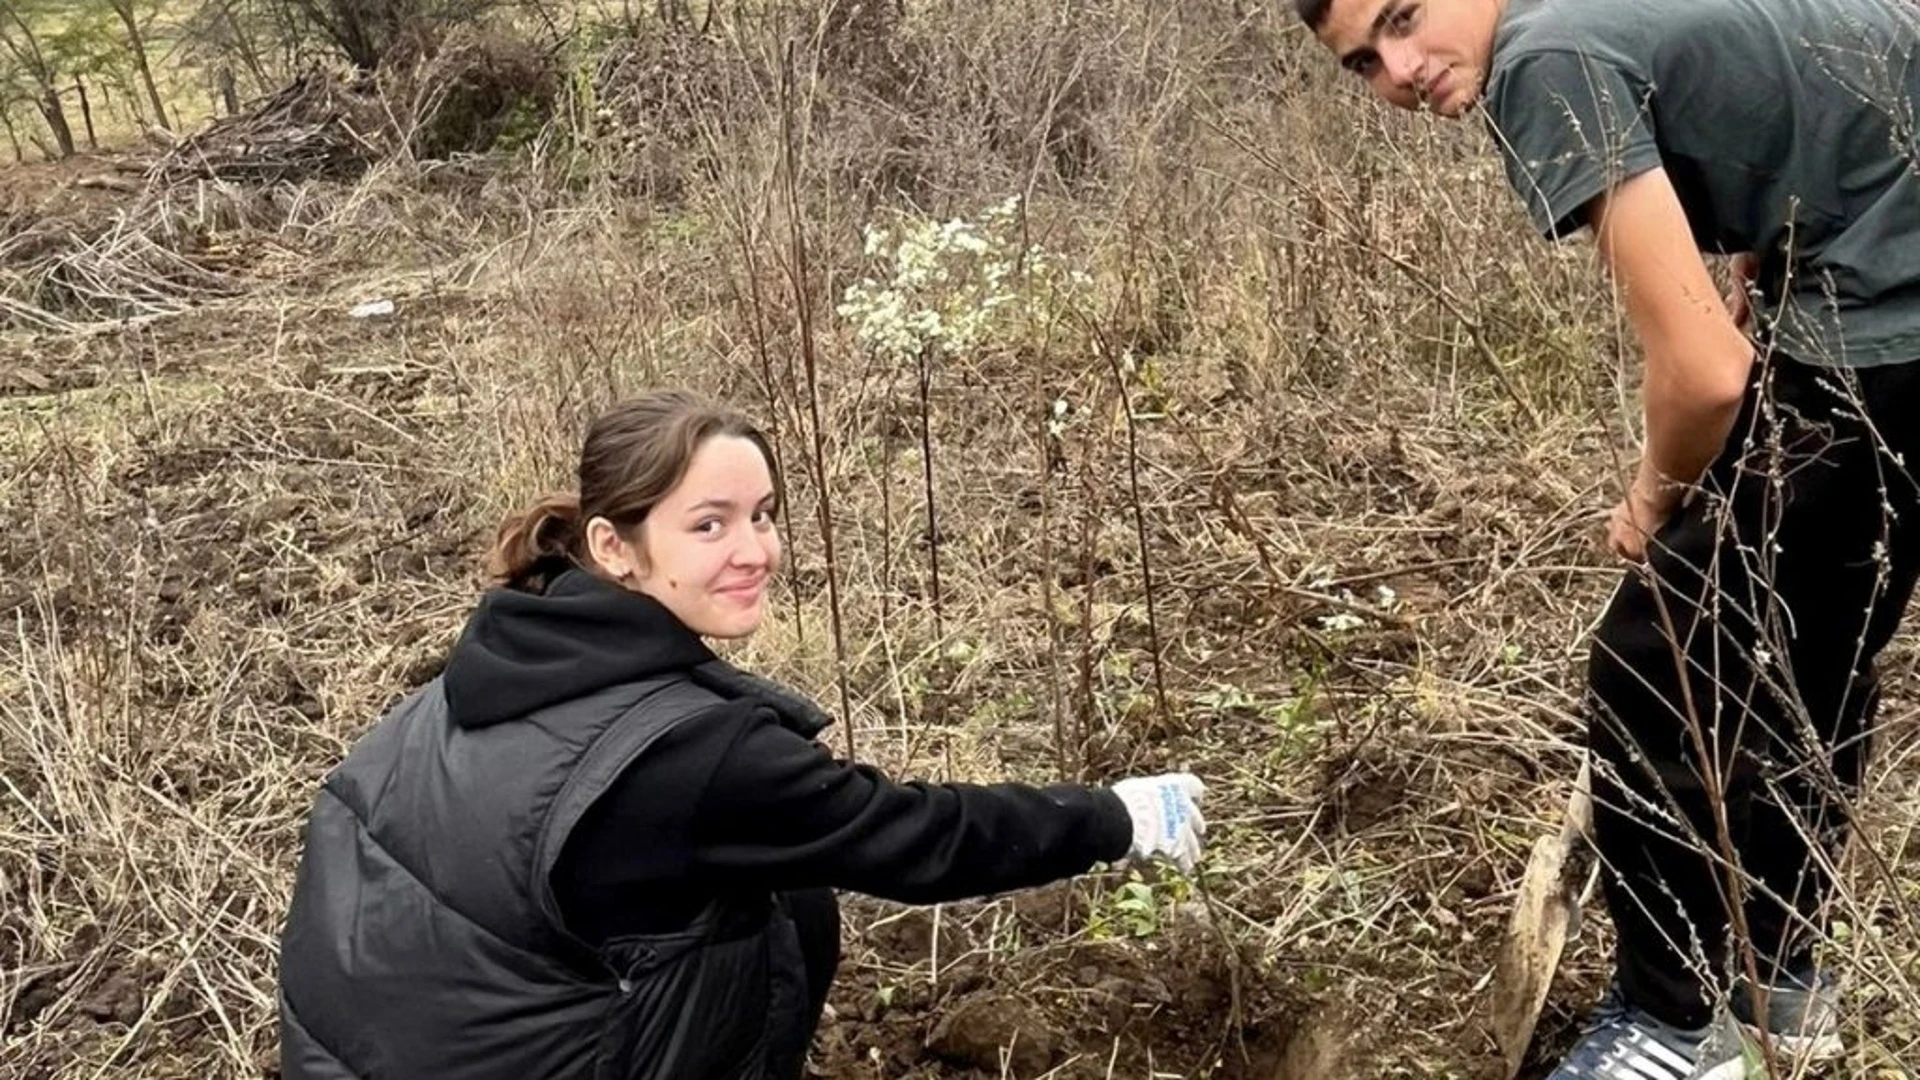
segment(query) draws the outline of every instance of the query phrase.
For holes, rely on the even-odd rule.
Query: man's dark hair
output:
[[[1294,0],[1297,13],[1310,29],[1317,31],[1326,20],[1332,0]]]

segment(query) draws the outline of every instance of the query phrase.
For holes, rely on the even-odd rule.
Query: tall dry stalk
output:
[[[794,80],[797,74],[795,43],[789,42],[784,52],[779,81],[780,150],[780,184],[784,195],[788,230],[788,271],[797,323],[806,390],[819,526],[826,572],[831,635],[848,759],[856,758],[855,724],[848,684],[846,645],[840,593],[840,568],[835,546],[834,497],[827,469],[826,437],[821,409],[821,370],[817,360],[813,316],[812,278],[798,176],[804,161],[795,120],[799,105],[794,96]]]

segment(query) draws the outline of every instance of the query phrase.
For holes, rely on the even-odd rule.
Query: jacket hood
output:
[[[450,655],[443,678],[450,717],[462,728],[478,728],[524,717],[535,711],[621,684],[688,669],[716,658],[702,640],[655,600],[574,568],[558,575],[540,595],[508,589],[493,589],[483,597]]]

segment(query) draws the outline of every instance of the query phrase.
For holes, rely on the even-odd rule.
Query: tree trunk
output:
[[[216,76],[218,90],[225,115],[232,116],[238,114],[239,108],[235,79],[231,68],[223,64],[217,69]]]
[[[367,7],[356,0],[297,0],[299,7],[356,68],[364,72],[376,71],[381,56],[381,45],[375,43]]]
[[[275,79],[267,78],[267,66],[259,60],[259,42],[255,42],[250,32],[240,28],[240,21],[234,18],[234,10],[227,8],[227,32],[247,69],[253,77],[253,93],[266,94],[275,88]]]
[[[122,89],[126,97],[126,108],[135,127],[143,131],[149,126],[150,121],[145,111],[147,107],[142,100],[143,95],[132,85],[124,85]]]
[[[24,150],[8,110],[0,108],[0,125],[4,126],[17,164],[25,164]]]
[[[98,146],[93,119],[92,111],[86,87],[81,76],[75,75],[74,83],[81,110],[88,143],[90,150],[98,151]]]
[[[43,90],[37,104],[56,142],[60,158],[72,157],[76,150],[73,134],[65,115],[63,106],[57,89],[48,85]]]
[[[241,62],[254,80],[255,92],[263,94],[269,91],[274,81],[269,78],[262,62],[257,44],[249,33],[235,18],[230,3],[222,11],[227,30],[227,43],[231,52],[237,53]],[[237,110],[237,79],[232,73],[230,64],[224,62],[222,66],[226,73],[225,78],[235,84],[235,107],[229,109],[229,114]]]
[[[56,64],[50,61],[40,47],[38,39],[18,8],[10,4],[0,3],[0,14],[8,17],[18,32],[18,37],[0,30],[0,42],[18,65],[32,78],[39,93],[35,102],[56,142],[59,157],[71,157],[75,150],[72,132],[66,119],[58,88],[59,72]]]
[[[172,131],[170,123],[148,62],[146,45],[130,0],[115,0],[113,7],[123,23],[127,33],[134,65],[146,91],[156,121],[162,129]]]

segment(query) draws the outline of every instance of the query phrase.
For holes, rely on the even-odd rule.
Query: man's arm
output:
[[[1665,171],[1654,169],[1637,174],[1592,201],[1591,217],[1601,252],[1622,295],[1645,356],[1644,398],[1646,449],[1625,501],[1616,513],[1612,543],[1622,556],[1642,558],[1645,536],[1662,525],[1683,494],[1682,486],[1696,482],[1720,451],[1737,416],[1753,363],[1753,348],[1734,320],[1693,241],[1688,221]],[[1621,512],[1628,516],[1623,537]]]

